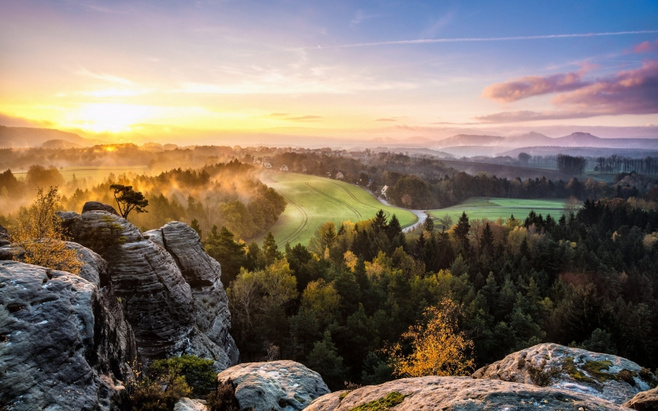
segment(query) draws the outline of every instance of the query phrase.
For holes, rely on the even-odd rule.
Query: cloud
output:
[[[552,102],[557,110],[544,112],[526,111],[517,111],[503,112],[477,117],[478,121],[485,123],[507,123],[529,121],[584,118],[607,115],[637,114],[637,115],[658,113],[658,61],[646,61],[641,68],[621,72],[613,76],[588,83],[584,83],[578,88],[559,94],[553,98]]]
[[[366,20],[379,17],[379,15],[375,14],[367,14],[365,13],[361,10],[357,10],[356,14],[354,16],[350,22],[350,27],[354,27],[358,25],[365,20]]]
[[[652,43],[648,41],[641,43],[634,47],[633,52],[636,53],[645,53],[654,51],[658,51],[658,40],[657,40]]]
[[[522,111],[503,112],[487,115],[475,117],[480,123],[510,123],[545,120],[558,120],[593,117],[599,114],[591,113],[558,111],[550,112],[540,112],[521,110]]]
[[[558,92],[575,90],[586,85],[582,80],[582,75],[579,73],[572,72],[544,77],[538,76],[529,76],[514,80],[496,84],[487,87],[482,91],[482,96],[498,101],[505,102],[511,102],[534,96]]]
[[[108,97],[131,97],[145,94],[149,92],[149,90],[135,90],[123,89],[112,88],[108,89],[88,91],[80,91],[75,94],[80,95],[91,97],[101,98]]]
[[[130,85],[134,83],[127,79],[112,75],[104,73],[95,73],[90,71],[85,68],[82,68],[74,72],[79,75],[93,78],[103,80],[108,82],[121,84],[126,85]]]
[[[658,61],[646,61],[639,69],[623,71],[613,77],[600,80],[569,93],[560,94],[553,99],[554,105],[590,109],[594,109],[609,114],[647,114],[658,113]]]
[[[375,120],[375,121],[380,122],[395,122],[398,120],[394,118],[380,118]]]
[[[445,27],[450,24],[454,17],[454,13],[449,12],[437,20],[430,26],[423,31],[421,35],[422,38],[430,38],[435,36],[439,31]]]
[[[322,119],[322,116],[308,115],[295,115],[287,113],[272,113],[265,117],[284,121],[301,122],[312,122],[317,121]]]
[[[424,39],[400,40],[394,40],[377,42],[359,43],[346,44],[331,46],[323,46],[323,48],[347,48],[370,47],[396,45],[418,45],[440,43],[486,42],[515,41],[553,39],[578,38],[627,35],[648,34],[657,34],[658,30],[641,30],[637,31],[602,32],[592,33],[549,34],[545,35],[521,36],[489,37],[475,37]],[[317,49],[317,45],[304,47],[301,49]]]

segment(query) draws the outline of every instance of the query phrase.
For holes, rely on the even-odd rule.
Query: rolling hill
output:
[[[18,127],[12,127],[0,126],[0,148],[16,148],[39,147],[46,143],[50,146],[54,145],[58,148],[70,147],[70,145],[77,146],[92,146],[98,142],[86,139],[74,133],[61,131],[56,129]],[[57,143],[50,143],[55,140],[61,141]]]

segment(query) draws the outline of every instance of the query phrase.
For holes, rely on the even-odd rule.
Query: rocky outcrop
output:
[[[336,392],[321,397],[312,402],[306,411],[347,411],[359,406],[365,409],[386,409],[391,408],[397,411],[437,410],[479,410],[483,409],[498,410],[535,410],[539,409],[554,410],[626,410],[623,407],[590,395],[563,390],[495,380],[478,380],[467,377],[431,377],[408,378],[392,381],[376,386],[367,386],[351,391]]]
[[[100,202],[94,201],[89,201],[84,204],[82,211],[83,214],[90,211],[106,211],[119,217],[119,214],[114,207]]]
[[[218,262],[209,256],[205,251],[195,230],[183,222],[171,222],[159,229],[146,232],[144,236],[163,247],[173,257],[185,280],[190,285],[195,305],[197,334],[202,334],[215,344],[223,348],[222,352],[227,357],[222,359],[223,364],[222,369],[237,363],[239,359],[239,352],[235,343],[229,332],[231,316],[228,307],[228,299],[224,288],[221,282],[221,267]],[[207,348],[213,350],[212,345]]]
[[[4,226],[0,225],[0,247],[7,245],[10,243],[10,237],[8,232]]]
[[[658,387],[651,390],[638,393],[635,397],[628,401],[623,404],[625,406],[636,410],[645,411],[649,411],[658,410]]]
[[[142,360],[147,363],[152,360],[186,353],[215,360],[215,368],[219,371],[237,362],[238,351],[228,331],[230,323],[226,294],[219,279],[221,271],[218,263],[206,255],[194,230],[181,223],[173,223],[144,235],[128,221],[96,204],[84,206],[87,211],[81,214],[73,213],[59,213],[64,221],[64,225],[75,241],[97,252],[108,262],[111,280],[116,294],[122,303],[127,318],[133,328]]]
[[[90,251],[81,249],[85,261],[89,264],[88,271],[80,276],[14,261],[0,261],[0,408],[15,410],[56,409],[117,409],[126,405],[127,396],[121,382],[131,374],[130,364],[135,357],[135,345],[130,328],[123,319],[122,312],[109,286],[100,286],[107,278],[104,262]],[[95,282],[84,279],[88,275],[99,280]]]
[[[330,392],[327,386],[317,372],[311,370],[299,363],[292,361],[272,361],[274,362],[247,363],[234,366],[218,374],[218,384],[231,383],[235,389],[235,395],[241,409],[285,411],[302,410],[315,399]]]
[[[547,343],[537,345],[514,353],[497,362],[476,371],[472,377],[509,381],[568,390],[591,395],[619,404],[631,399],[639,392],[652,388],[658,381],[654,375],[635,363],[624,358],[608,354],[597,353],[581,349],[566,347],[561,345]]]
[[[174,405],[173,411],[208,411],[208,407],[206,406],[205,401],[183,397]]]

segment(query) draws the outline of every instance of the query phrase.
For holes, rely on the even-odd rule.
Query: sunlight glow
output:
[[[109,103],[91,103],[82,105],[78,110],[75,110],[62,121],[67,127],[78,127],[84,130],[96,132],[110,132],[115,133],[132,131],[131,125],[145,121],[151,115],[152,111],[150,107],[146,106]]]

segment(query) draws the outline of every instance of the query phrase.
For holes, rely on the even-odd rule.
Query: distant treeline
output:
[[[255,166],[235,161],[210,165],[197,170],[173,169],[155,176],[133,175],[110,176],[102,183],[90,186],[79,180],[65,181],[59,170],[53,167],[31,166],[24,180],[17,179],[9,169],[0,174],[0,202],[18,204],[29,202],[37,188],[57,186],[63,194],[62,199],[62,209],[80,211],[86,201],[100,201],[111,205],[115,202],[109,185],[116,184],[129,185],[143,193],[149,202],[147,213],[130,215],[131,222],[143,229],[158,228],[170,221],[194,222],[199,231],[208,233],[214,225],[227,226],[241,238],[248,239],[263,235],[276,221],[285,208],[285,199],[259,180]]]
[[[483,173],[472,175],[447,167],[440,160],[423,157],[414,157],[393,153],[372,153],[367,150],[357,156],[349,156],[324,153],[300,153],[290,152],[272,156],[270,160],[273,167],[284,167],[291,171],[343,179],[348,182],[359,184],[379,195],[386,186],[385,196],[398,206],[414,209],[434,209],[452,206],[474,196],[483,196],[517,198],[568,198],[573,197],[579,200],[618,196],[627,197],[645,194],[657,185],[655,179],[650,179],[632,174],[624,180],[609,184],[589,178],[582,181],[574,177],[568,180],[550,180],[546,178],[506,179]],[[564,155],[560,157],[563,168],[573,174],[579,174],[586,163],[583,158]]]

